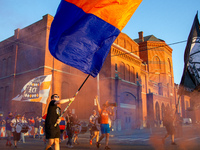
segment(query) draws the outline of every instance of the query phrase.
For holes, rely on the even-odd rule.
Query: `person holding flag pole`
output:
[[[45,148],[45,150],[48,150],[54,143],[55,150],[60,150],[59,142],[60,136],[60,131],[59,124],[61,120],[60,117],[61,113],[60,109],[61,110],[57,105],[59,104],[63,104],[65,103],[74,101],[75,97],[67,99],[64,99],[60,100],[58,95],[57,94],[53,94],[51,97],[51,102],[49,104],[47,114],[45,121],[45,131],[46,139],[48,139],[48,142]],[[56,123],[56,127],[55,125]]]

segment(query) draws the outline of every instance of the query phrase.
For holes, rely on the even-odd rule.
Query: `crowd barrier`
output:
[[[1,136],[0,137],[6,137],[6,130],[4,126],[2,127],[0,127],[0,134]]]

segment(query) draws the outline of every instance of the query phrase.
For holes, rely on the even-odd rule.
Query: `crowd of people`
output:
[[[25,143],[25,134],[28,133],[27,135],[31,136],[31,133],[30,133],[32,129],[34,130],[33,133],[33,138],[36,138],[37,135],[40,138],[42,127],[43,122],[41,117],[36,117],[26,118],[25,115],[21,115],[16,113],[9,112],[6,118],[1,118],[1,124],[2,128],[4,125],[6,132],[7,139],[6,144],[6,146],[12,146],[14,143],[15,148],[17,148],[17,142],[19,141],[23,141],[21,142]],[[12,145],[11,138],[12,136],[13,138],[13,143]]]
[[[16,149],[18,144],[16,143],[21,142],[25,143],[25,137],[28,136],[32,138],[36,138],[43,139],[45,146],[46,150],[52,149],[53,145],[55,150],[61,149],[59,143],[63,141],[67,138],[66,146],[71,149],[75,144],[79,144],[78,139],[78,135],[81,131],[82,127],[77,115],[73,114],[69,108],[65,116],[61,116],[61,109],[56,104],[61,104],[69,102],[74,100],[74,98],[60,100],[58,94],[51,95],[51,101],[49,104],[47,114],[43,116],[39,117],[39,116],[27,118],[23,115],[16,113],[9,112],[6,118],[3,118],[3,116],[0,116],[0,122],[1,126],[5,126],[6,132],[6,136],[7,140],[6,142],[6,146],[11,147],[13,144]],[[98,101],[98,97],[96,97],[96,101],[98,110],[93,110],[92,114],[89,119],[89,123],[87,128],[90,132],[90,137],[88,144],[92,145],[95,138],[95,143],[98,149],[101,145],[100,143],[105,136],[106,138],[106,143],[105,150],[110,149],[108,146],[110,127],[111,124],[109,119],[109,115],[113,115],[113,107],[111,112],[106,109],[108,108],[105,103],[101,109]],[[32,131],[30,135],[30,127]],[[101,130],[101,136],[99,135]]]
[[[5,126],[6,130],[7,141],[6,142],[6,146],[10,146],[14,145],[15,149],[19,140],[25,143],[25,134],[33,138],[37,138],[41,139],[42,137],[45,145],[45,150],[50,150],[53,145],[55,150],[61,149],[59,143],[67,138],[66,146],[71,149],[75,144],[79,144],[78,139],[78,135],[81,131],[82,126],[78,119],[77,115],[73,114],[70,108],[68,110],[65,117],[61,115],[61,110],[57,104],[61,104],[73,101],[74,98],[60,100],[58,94],[51,95],[51,101],[48,108],[47,114],[42,117],[37,116],[35,117],[26,118],[25,115],[21,115],[16,113],[9,112],[7,117],[5,119],[1,113],[0,115],[0,125]],[[103,104],[101,109],[97,96],[96,98],[97,110],[94,110],[89,118],[89,122],[88,126],[90,133],[90,138],[88,144],[92,145],[95,138],[95,144],[98,149],[101,145],[101,141],[105,138],[105,150],[111,149],[108,145],[109,141],[109,136],[111,124],[109,117],[114,115],[113,106],[110,107],[107,103]],[[182,126],[183,120],[178,113],[174,113],[174,111],[169,108],[164,110],[163,123],[167,131],[165,135],[162,139],[163,144],[165,143],[165,139],[169,136],[171,136],[171,144],[176,145],[174,137],[175,137],[175,130],[177,135],[178,136],[182,136]],[[32,134],[30,134],[30,127],[34,127],[33,128]],[[42,129],[44,134],[40,134]],[[13,137],[13,142],[11,141],[11,137]],[[109,107],[112,108],[108,110]]]

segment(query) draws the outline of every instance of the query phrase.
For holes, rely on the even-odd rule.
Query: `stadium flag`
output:
[[[49,40],[49,49],[51,54],[57,59],[61,61],[66,64],[76,68],[85,73],[93,76],[94,78],[98,74],[110,50],[112,44],[131,17],[142,1],[143,0],[78,0],[62,0],[58,8],[55,16],[51,26]]]
[[[29,81],[22,89],[20,94],[19,94],[14,98],[11,100],[26,102],[40,102],[46,104],[47,99],[49,96],[49,91],[50,91],[52,75],[42,75],[44,76],[39,76]]]
[[[198,17],[198,13],[197,13],[194,19],[192,27],[188,38],[187,43],[185,50],[184,59],[184,68],[182,78],[180,84],[180,88],[181,86],[179,93],[185,88],[190,91],[192,91],[196,89],[198,89],[200,82],[200,31],[199,26],[200,28]]]

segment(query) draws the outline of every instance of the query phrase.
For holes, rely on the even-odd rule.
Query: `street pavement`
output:
[[[178,137],[176,136],[174,141],[178,144],[176,145],[171,145],[171,141],[170,137],[168,137],[163,145],[162,140],[166,132],[165,128],[154,128],[150,130],[151,129],[137,129],[130,131],[123,131],[111,132],[110,136],[109,145],[112,149],[113,150],[199,150],[200,148],[200,131],[199,127],[190,125],[188,125],[183,127],[183,132],[182,136]],[[84,133],[86,134],[80,134],[78,140],[80,144],[76,145],[72,148],[71,149],[76,150],[88,150],[86,149],[95,150],[103,150],[105,146],[105,140],[103,140],[99,149],[96,146],[94,141],[93,145],[89,145],[89,132]],[[18,143],[18,148],[16,149],[23,150],[43,150],[45,146],[43,140],[38,138],[34,139],[30,137],[26,137],[26,143],[21,143],[23,142]],[[5,145],[6,141],[5,139],[1,139],[0,142],[0,150],[5,150],[14,149],[14,146],[8,147]],[[66,145],[66,140],[60,143],[61,150],[68,149],[69,149]]]

